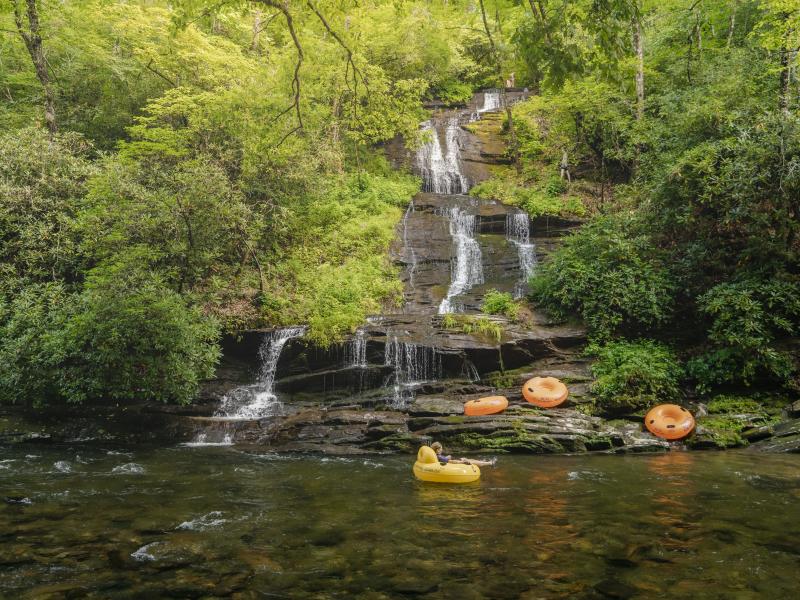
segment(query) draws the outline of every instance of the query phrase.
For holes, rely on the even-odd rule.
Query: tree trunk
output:
[[[781,111],[784,116],[789,116],[790,86],[790,63],[789,59],[790,55],[790,50],[783,46],[780,51],[780,89],[779,106]]]
[[[638,18],[634,18],[632,26],[633,36],[633,43],[637,58],[637,68],[635,78],[637,101],[637,119],[642,120],[644,116],[645,100],[644,77],[644,55],[640,21]]]
[[[258,52],[260,47],[260,36],[262,24],[262,12],[259,10],[255,10],[254,13],[253,30],[252,28],[253,33],[251,47],[252,50]]]
[[[733,36],[735,29],[735,23],[739,0],[735,0],[732,7],[730,16],[729,21],[729,25],[727,39],[727,47],[730,48],[732,41]]]
[[[519,153],[519,146],[515,131],[512,107],[508,101],[508,98],[504,87],[502,93],[502,102],[505,109],[508,124],[509,144],[509,152],[517,173],[520,174],[522,170]]]
[[[31,57],[36,73],[44,92],[44,102],[45,122],[51,136],[56,133],[58,129],[57,125],[54,94],[50,82],[46,59],[40,33],[38,9],[35,0],[26,0],[26,7],[25,14],[28,24],[27,29],[24,25],[22,13],[16,0],[12,0],[13,4],[14,17],[17,30],[23,41]]]

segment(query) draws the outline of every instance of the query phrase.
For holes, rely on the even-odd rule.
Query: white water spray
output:
[[[346,348],[346,363],[348,367],[355,368],[367,368],[366,345],[366,335],[364,331],[359,329]]]
[[[451,117],[447,122],[445,128],[445,148],[442,147],[438,132],[429,120],[422,125],[423,130],[431,132],[432,136],[430,141],[420,147],[416,155],[416,164],[423,181],[423,191],[440,194],[466,194],[469,188],[468,181],[461,171],[460,162],[460,136],[461,132],[458,117]]]
[[[451,282],[446,295],[439,307],[439,315],[456,311],[451,299],[484,282],[481,248],[475,237],[477,227],[478,217],[467,213],[460,207],[447,208],[443,213],[449,220],[450,233],[456,248],[456,255],[451,265]]]
[[[234,389],[224,397],[216,416],[237,419],[254,419],[271,416],[280,413],[282,405],[273,392],[274,382],[278,363],[282,351],[285,345],[289,340],[300,337],[305,333],[306,327],[291,327],[276,330],[266,334],[259,350],[260,366],[256,383]]]
[[[530,221],[529,216],[525,213],[512,213],[506,215],[506,236],[508,241],[516,246],[518,252],[520,273],[521,273],[520,279],[515,286],[514,295],[517,299],[523,297],[527,288],[527,283],[536,266],[535,244],[530,242]]]
[[[433,348],[413,343],[398,341],[397,336],[391,336],[386,345],[385,354],[385,365],[392,368],[391,380],[393,384],[394,391],[393,400],[391,404],[392,408],[399,409],[406,408],[414,396],[414,386],[424,382],[442,378],[442,368],[441,357]]]
[[[483,106],[471,114],[470,121],[473,122],[479,120],[482,113],[498,111],[501,107],[500,92],[484,92],[483,99]]]

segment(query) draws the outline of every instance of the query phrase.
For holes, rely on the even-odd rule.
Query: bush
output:
[[[62,133],[50,139],[47,132],[39,128],[28,128],[0,135],[0,239],[0,258],[3,274],[32,281],[52,280],[57,277],[76,279],[80,260],[77,235],[75,231],[75,219],[88,179],[98,170],[90,160],[93,150],[90,143],[76,133]]]
[[[496,200],[512,206],[518,206],[527,212],[531,218],[542,216],[581,217],[586,215],[586,209],[582,201],[578,197],[558,195],[558,191],[554,192],[553,186],[549,184],[547,189],[542,189],[527,187],[509,177],[494,177],[475,186],[470,190],[470,194],[480,198]]]
[[[606,217],[597,220],[568,237],[560,248],[556,250],[531,279],[531,288],[534,298],[557,317],[563,318],[573,312],[579,314],[588,326],[592,336],[603,340],[618,332],[654,329],[666,323],[671,316],[674,285],[667,271],[655,256],[648,236],[637,233],[630,219],[622,217]]]
[[[512,319],[516,319],[518,315],[520,307],[518,303],[513,298],[511,294],[497,291],[493,289],[487,291],[484,297],[481,309],[484,314],[502,315]]]
[[[85,289],[68,311],[63,330],[57,337],[66,359],[60,366],[60,393],[70,402],[97,399],[174,401],[188,404],[196,394],[201,380],[212,377],[220,354],[218,326],[214,320],[203,316],[199,309],[187,304],[187,299],[166,287],[158,277],[121,262],[96,269],[90,273]]]
[[[33,284],[23,289],[10,301],[4,302],[2,306],[0,333],[0,402],[11,404],[32,404],[38,406],[60,396],[58,381],[65,349],[58,336],[64,325],[64,310],[71,299],[61,283]]]
[[[649,340],[642,340],[634,342],[610,342],[602,346],[592,345],[587,350],[587,354],[598,357],[592,367],[592,373],[597,378],[591,389],[596,398],[599,406],[610,413],[628,413],[644,409],[660,402],[676,401],[680,397],[679,380],[682,374],[682,370],[673,352],[662,344]]]
[[[784,385],[790,385],[797,370],[796,357],[790,352],[779,347],[779,339],[800,333],[800,285],[794,282],[777,280],[765,281],[750,280],[741,282],[719,284],[698,299],[699,311],[713,319],[708,335],[707,350],[689,362],[688,368],[691,375],[697,380],[699,389],[706,391],[716,385],[738,383],[749,385],[757,378],[765,378]]]

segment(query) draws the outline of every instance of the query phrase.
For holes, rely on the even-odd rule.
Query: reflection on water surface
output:
[[[419,483],[411,476],[411,457],[330,458],[245,453],[228,448],[105,449],[81,447],[14,446],[0,449],[0,597],[210,597],[238,595],[242,597],[443,598],[643,598],[665,596],[684,598],[797,598],[800,557],[800,457],[720,453],[674,453],[654,456],[504,457],[475,484],[452,486]]]

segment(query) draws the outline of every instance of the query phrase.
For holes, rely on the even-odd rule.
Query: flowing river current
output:
[[[0,598],[110,598],[204,597],[281,598],[660,598],[796,598],[800,550],[797,526],[800,511],[800,465],[796,457],[739,453],[673,453],[643,456],[504,456],[474,485],[453,486],[424,484],[413,480],[410,456],[314,457],[249,453],[226,448],[68,446],[21,444],[0,448]]]

